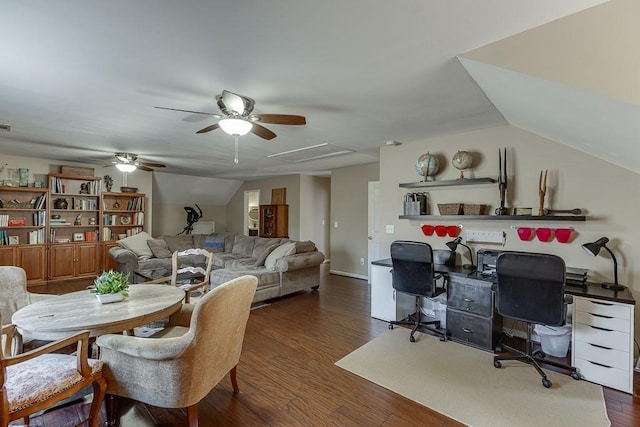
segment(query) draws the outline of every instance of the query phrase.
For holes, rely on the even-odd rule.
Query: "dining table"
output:
[[[182,289],[171,286],[155,284],[130,285],[127,298],[122,301],[104,304],[98,301],[94,293],[87,289],[61,295],[57,298],[42,300],[26,306],[15,312],[11,319],[19,332],[39,340],[58,340],[87,329],[91,338],[110,333],[121,333],[165,318],[180,309],[185,295]]]

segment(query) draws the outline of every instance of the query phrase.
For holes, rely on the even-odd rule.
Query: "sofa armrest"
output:
[[[113,246],[115,247],[110,248],[108,252],[109,256],[115,260],[116,266],[117,271],[130,274],[129,281],[133,280],[134,272],[139,267],[137,255],[133,252],[127,249],[117,246]]]
[[[318,266],[325,260],[324,253],[317,251],[295,254],[283,257],[276,261],[275,266],[275,271],[281,272],[298,270],[311,267]]]

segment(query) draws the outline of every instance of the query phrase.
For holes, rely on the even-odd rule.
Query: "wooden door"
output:
[[[17,265],[24,269],[26,273],[28,284],[34,284],[38,282],[44,282],[46,279],[46,272],[45,247],[41,245],[22,246],[17,249]]]
[[[101,245],[94,243],[81,243],[76,245],[76,277],[83,277],[94,276],[98,275],[101,269]]]
[[[50,246],[49,263],[49,280],[66,279],[70,279],[74,277],[75,273],[75,264],[77,263],[75,257],[75,244],[54,244]]]

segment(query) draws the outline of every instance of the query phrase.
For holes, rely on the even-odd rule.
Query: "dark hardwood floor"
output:
[[[461,424],[335,366],[334,362],[387,330],[387,323],[369,317],[369,290],[366,281],[328,274],[328,265],[324,265],[322,282],[319,292],[297,294],[273,302],[268,306],[252,311],[248,324],[238,375],[241,393],[234,396],[228,376],[199,404],[200,426],[305,426],[328,425],[357,426],[457,426]],[[178,409],[169,410],[121,400],[119,408],[120,426],[177,426],[186,424],[186,412]],[[604,392],[608,414],[613,427],[640,426],[640,397],[605,388]],[[88,409],[88,403],[79,403],[52,411],[32,420],[32,426],[73,426]],[[635,379],[636,390],[640,390],[640,381],[637,373]]]

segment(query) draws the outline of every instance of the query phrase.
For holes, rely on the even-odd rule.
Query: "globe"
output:
[[[438,173],[439,169],[439,161],[437,157],[428,153],[420,155],[416,163],[416,170],[419,175],[423,177],[425,181],[430,177],[434,176]]]
[[[472,157],[470,153],[466,151],[457,151],[452,158],[452,163],[455,168],[461,171],[460,179],[464,179],[464,173],[463,171],[471,167],[472,163]]]

